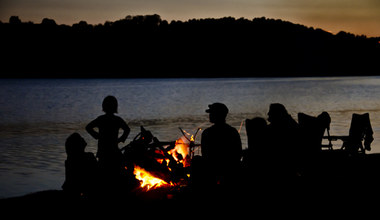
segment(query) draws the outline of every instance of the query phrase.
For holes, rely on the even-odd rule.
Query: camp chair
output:
[[[371,144],[374,140],[373,136],[373,132],[370,121],[369,113],[362,114],[362,115],[354,113],[352,116],[352,119],[350,127],[348,136],[337,136],[323,137],[333,141],[339,140],[343,141],[341,149],[346,151],[351,154],[361,153],[365,153],[366,150],[369,151],[371,150]],[[363,139],[364,141],[364,148],[363,145]]]
[[[323,136],[326,130],[329,137],[329,132],[331,120],[330,116],[327,112],[323,112],[316,117],[312,116],[302,113],[298,113],[298,122],[300,127],[301,137],[303,142],[307,144],[310,151],[317,152],[325,148],[332,150],[332,145],[330,141],[328,145],[324,145],[322,143]]]

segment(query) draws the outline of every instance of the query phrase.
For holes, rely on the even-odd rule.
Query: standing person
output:
[[[237,130],[226,123],[226,117],[228,113],[228,109],[223,103],[215,103],[208,106],[210,108],[205,111],[209,114],[209,119],[214,125],[204,130],[202,134],[201,145],[202,156],[207,170],[209,181],[213,184],[232,184],[240,170],[240,162],[242,154],[242,146],[240,136]]]
[[[89,123],[86,127],[87,132],[94,138],[98,140],[98,145],[97,156],[99,161],[99,165],[103,175],[109,179],[107,181],[117,180],[121,173],[122,167],[122,154],[118,147],[118,143],[125,141],[128,136],[130,132],[130,128],[123,119],[115,115],[118,111],[118,104],[117,99],[113,96],[108,96],[103,100],[102,107],[105,114],[98,117],[94,120]],[[119,130],[122,129],[123,131],[122,135],[119,138]],[[94,128],[98,128],[98,131],[95,131]]]

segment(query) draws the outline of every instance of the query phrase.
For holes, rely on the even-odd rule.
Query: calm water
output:
[[[64,146],[65,139],[73,132],[79,132],[88,142],[87,151],[96,153],[96,142],[83,130],[87,123],[102,113],[101,104],[104,97],[108,95],[117,96],[119,103],[119,115],[126,120],[132,131],[126,143],[130,142],[139,131],[139,126],[143,125],[162,141],[172,141],[181,136],[178,126],[192,133],[199,127],[204,128],[209,127],[208,116],[204,111],[212,102],[223,102],[229,107],[230,113],[227,119],[229,123],[239,129],[243,120],[257,116],[266,117],[270,103],[278,102],[284,104],[292,116],[296,118],[298,111],[315,116],[325,110],[332,116],[331,135],[347,135],[352,113],[362,113],[369,112],[375,135],[371,153],[380,153],[380,77],[352,77],[348,78],[290,78],[260,79],[247,78],[231,79],[69,79],[53,80],[49,79],[23,80],[0,80],[0,198],[21,195],[35,191],[60,188],[64,180],[64,161],[66,157]],[[246,147],[246,136],[244,126],[241,132],[243,147]],[[337,142],[335,146],[340,147],[341,143]],[[200,143],[199,136],[196,141]]]

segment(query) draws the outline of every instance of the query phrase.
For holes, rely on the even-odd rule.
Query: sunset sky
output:
[[[192,18],[217,18],[229,16],[237,18],[243,17],[250,19],[257,17],[265,17],[285,20],[305,25],[311,27],[319,28],[336,33],[342,30],[348,32],[360,35],[364,34],[370,37],[375,37],[380,36],[380,0],[0,0],[0,20],[3,22],[8,22],[10,16],[17,15],[23,21],[32,21],[39,24],[43,18],[50,18],[55,20],[59,24],[72,24],[84,20],[91,24],[103,23],[106,21],[114,21],[125,17],[128,15],[135,15],[158,14],[164,19],[169,21],[174,20],[180,20],[185,21]]]

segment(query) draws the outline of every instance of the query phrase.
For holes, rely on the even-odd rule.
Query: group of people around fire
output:
[[[238,131],[225,121],[229,110],[225,104],[219,103],[210,104],[205,112],[209,114],[209,120],[213,125],[203,131],[201,139],[201,155],[193,159],[192,164],[191,182],[198,187],[202,185],[212,186],[233,184],[242,169],[242,164],[250,169],[255,165],[252,161],[260,161],[264,163],[265,169],[261,169],[257,174],[278,177],[289,177],[297,175],[297,144],[296,139],[298,124],[288,113],[282,104],[271,104],[268,114],[269,125],[264,118],[255,118],[250,121],[255,124],[254,128],[255,138],[248,137],[248,149],[244,154],[244,158],[242,163],[243,153],[241,139]],[[86,142],[77,132],[67,138],[65,145],[67,156],[65,163],[66,173],[66,178],[62,188],[66,191],[75,195],[90,194],[104,187],[107,191],[118,188],[120,174],[123,170],[122,157],[118,144],[125,142],[130,132],[130,128],[122,118],[116,115],[118,111],[118,102],[114,96],[108,96],[103,100],[102,107],[105,114],[98,117],[86,126],[86,130],[94,139],[98,140],[98,147],[96,156],[90,152],[85,152]],[[264,159],[257,159],[262,156],[259,151],[265,148],[272,153]],[[119,130],[123,131],[119,137]]]

